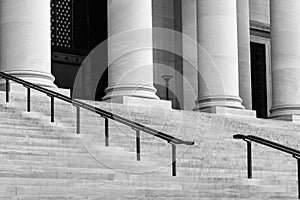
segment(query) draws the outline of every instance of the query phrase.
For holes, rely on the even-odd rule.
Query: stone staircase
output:
[[[5,93],[0,91],[0,199],[46,200],[87,199],[92,200],[115,199],[138,199],[161,200],[174,199],[178,200],[203,199],[297,199],[297,164],[295,159],[288,155],[269,148],[253,144],[253,180],[247,180],[246,151],[246,143],[232,139],[233,134],[250,134],[270,139],[276,142],[300,149],[300,124],[271,120],[266,120],[215,115],[205,113],[171,110],[165,110],[158,107],[146,107],[96,102],[88,102],[106,110],[185,140],[195,141],[195,146],[179,145],[177,151],[178,176],[171,177],[171,146],[165,142],[152,136],[141,133],[141,162],[136,161],[135,146],[135,131],[123,125],[110,121],[110,147],[104,147],[104,119],[90,112],[81,110],[81,135],[76,135],[76,109],[69,104],[56,100],[55,107],[55,122],[50,124],[50,99],[46,95],[38,94],[32,95],[32,112],[26,112],[26,94],[11,91],[10,98],[10,103],[5,103]]]

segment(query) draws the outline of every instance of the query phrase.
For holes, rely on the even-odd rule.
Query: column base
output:
[[[256,111],[252,110],[240,109],[234,108],[222,107],[218,106],[214,106],[214,107],[207,108],[199,110],[198,111],[202,112],[213,113],[218,115],[233,116],[243,117],[252,118],[256,118]]]
[[[159,98],[156,94],[157,90],[152,86],[144,85],[140,86],[130,85],[123,85],[119,86],[115,86],[109,87],[105,90],[107,96],[103,97],[104,102],[105,101],[116,98],[119,98],[125,96],[129,97],[133,97],[149,99],[159,100]]]
[[[9,72],[4,72],[6,73],[31,83],[43,87],[51,89],[58,89],[58,88],[54,83],[55,78],[50,74],[41,72],[33,71],[7,71]],[[10,87],[11,91],[22,91],[24,87],[23,86],[23,85],[10,81]],[[6,82],[4,79],[1,79],[0,82],[0,87],[2,91],[3,89],[1,88],[5,88]]]
[[[202,110],[211,108],[216,107],[222,107],[240,109],[245,109],[243,105],[242,107],[242,99],[238,97],[234,96],[214,96],[212,97],[206,97],[198,98],[196,101],[196,106],[193,110],[197,111],[198,110]]]
[[[14,71],[12,72],[4,72],[6,73],[26,81],[34,84],[48,89],[66,96],[70,97],[71,93],[70,89],[68,89],[58,88],[54,83],[55,78],[50,74],[40,72],[30,71]],[[21,84],[10,81],[10,92],[25,93],[27,92],[27,89],[22,85]],[[0,81],[0,91],[5,91],[6,89],[6,82],[3,78]],[[40,92],[39,91],[32,89],[31,92],[34,95],[44,94]]]
[[[275,119],[289,121],[299,121],[300,123],[300,105],[298,104],[294,104],[296,105],[290,105],[274,106],[271,108],[270,113],[271,113],[270,116],[271,119]]]
[[[252,118],[256,118],[256,111],[250,110],[245,110],[245,108],[241,105],[242,101],[243,100],[238,97],[234,96],[225,96],[227,97],[221,96],[216,96],[212,97],[206,97],[197,99],[196,104],[197,104],[195,108],[192,110],[197,111],[210,113],[219,114],[217,115],[235,116]]]
[[[126,96],[123,96],[119,97],[115,97],[104,101],[108,102],[124,104],[129,105],[137,106],[154,107],[160,107],[164,109],[172,109],[172,102],[170,101],[161,100],[153,99],[140,98],[136,97]]]

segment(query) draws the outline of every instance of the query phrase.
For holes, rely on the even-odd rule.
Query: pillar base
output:
[[[212,97],[206,97],[198,98],[196,101],[196,107],[193,109],[194,111],[201,110],[199,111],[216,107],[222,107],[240,109],[245,109],[242,105],[242,99],[238,97],[234,96],[225,96],[227,97],[221,96],[216,96]]]
[[[105,91],[107,96],[103,97],[104,102],[105,101],[116,98],[127,97],[133,97],[149,99],[159,100],[159,98],[156,94],[157,90],[152,86],[145,85],[143,86],[125,85],[122,85],[118,86],[108,87]]]
[[[256,118],[256,111],[252,110],[241,109],[231,108],[226,107],[214,106],[209,108],[198,110],[198,111],[202,112],[213,113],[218,115],[233,116],[243,117],[252,118]]]
[[[160,107],[164,109],[172,109],[172,102],[170,101],[161,100],[153,99],[140,98],[136,97],[126,96],[123,96],[119,97],[115,97],[108,100],[104,100],[107,102],[117,103],[136,106],[154,107]]]
[[[10,71],[6,72],[5,70],[5,73],[16,77],[36,85],[47,88],[52,89],[58,89],[58,88],[54,83],[55,78],[50,74],[41,72],[33,71]],[[23,86],[20,84],[10,81],[10,87],[11,91],[18,91],[22,90]],[[3,79],[1,79],[0,82],[0,89],[5,88],[6,81]]]
[[[296,121],[294,120],[299,117],[296,116],[299,116],[300,118],[300,106],[299,104],[295,104],[293,105],[289,105],[273,106],[270,111],[270,118],[275,119],[290,121]]]
[[[196,102],[197,106],[192,110],[196,111],[212,113],[220,115],[233,116],[256,118],[256,111],[250,110],[245,110],[245,108],[241,105],[242,101],[243,100],[238,97],[234,96],[226,96],[228,97],[220,96],[213,96],[215,97],[211,97],[199,98]]]

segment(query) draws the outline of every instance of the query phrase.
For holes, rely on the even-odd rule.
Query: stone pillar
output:
[[[197,54],[197,10],[196,6],[198,0],[182,0],[182,31],[183,35],[182,40],[182,46],[183,68],[183,75],[184,79],[183,83],[184,103],[184,110],[193,110],[195,106],[195,100],[198,96],[198,90],[197,59],[198,61]]]
[[[217,107],[234,108],[241,109],[245,108],[241,104],[242,100],[239,96],[239,80],[238,63],[237,12],[236,0],[197,0],[198,38],[198,70],[199,72],[198,87],[199,92],[195,110],[201,110],[208,111]]]
[[[272,59],[273,97],[273,106],[271,110],[270,118],[289,118],[294,115],[300,115],[300,36],[300,0],[270,0],[271,12],[271,37]]]
[[[239,90],[240,96],[243,100],[242,105],[247,109],[251,110],[252,108],[252,102],[251,79],[251,74],[250,51],[250,33],[249,6],[249,0],[239,0],[237,1],[238,25],[238,44],[239,66]]]
[[[108,4],[108,34],[109,38],[108,43],[108,59],[109,63],[108,72],[108,87],[106,90],[106,95],[102,100],[112,100],[130,96],[135,97],[151,99],[159,99],[156,95],[156,90],[153,85],[153,48],[152,17],[152,0],[110,0]]]
[[[51,74],[51,41],[50,10],[50,0],[1,0],[0,3],[0,71],[2,71],[18,77],[38,85],[51,88],[56,88],[53,82],[54,78]],[[0,85],[4,85],[4,80],[1,80]]]

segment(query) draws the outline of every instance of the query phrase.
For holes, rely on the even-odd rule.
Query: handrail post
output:
[[[140,137],[140,131],[138,130],[136,130],[136,145],[137,157],[137,161],[140,161],[141,159],[141,155],[140,157],[141,152]]]
[[[109,145],[109,122],[107,118],[105,118],[105,146],[108,147]]]
[[[77,115],[76,119],[77,129],[77,134],[80,134],[80,107],[76,107],[76,117]]]
[[[54,98],[55,97],[51,96],[51,121],[53,124],[54,120]]]
[[[177,175],[177,171],[176,166],[177,168],[176,161],[176,145],[175,144],[171,144],[172,146],[172,176],[176,176]]]
[[[246,140],[247,144],[247,158],[248,174],[248,179],[252,179],[252,151],[251,142],[247,141]]]
[[[8,79],[6,79],[6,102],[9,102],[9,96],[10,88],[10,84]]]
[[[298,172],[298,199],[300,199],[300,158],[297,158]]]
[[[29,86],[27,89],[27,112],[30,112],[31,111],[30,106],[31,102],[30,104],[31,98],[31,93],[30,95],[31,92]]]

